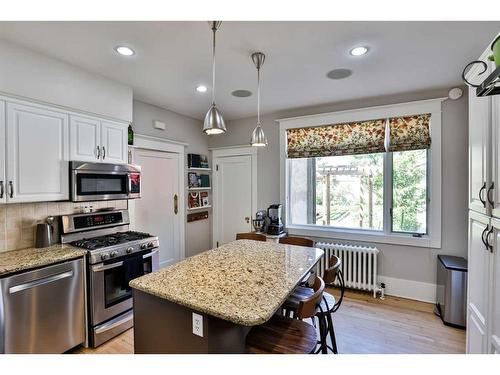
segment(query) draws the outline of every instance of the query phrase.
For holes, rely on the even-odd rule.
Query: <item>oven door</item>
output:
[[[91,320],[93,326],[104,322],[132,308],[132,292],[128,284],[130,280],[124,263],[127,257],[118,258],[118,259],[96,264],[90,266],[90,286]],[[159,259],[158,249],[154,249],[143,254],[138,260],[142,265],[144,274],[150,273],[158,269]],[[138,256],[136,254],[131,256]]]

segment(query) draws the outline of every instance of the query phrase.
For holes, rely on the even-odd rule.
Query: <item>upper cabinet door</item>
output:
[[[128,139],[128,126],[125,124],[116,123],[105,121],[101,121],[101,146],[102,144],[101,160],[106,163],[127,163]]]
[[[490,97],[477,97],[475,93],[476,88],[469,88],[469,187],[469,208],[475,211],[485,214],[490,214],[490,206],[488,202],[487,192],[491,185],[490,167],[490,161],[491,149],[490,145],[491,123],[491,101]],[[478,66],[469,72],[468,77],[476,77],[482,69]],[[480,76],[485,77],[489,74],[489,70]]]
[[[99,162],[101,158],[100,137],[100,120],[82,116],[70,115],[70,159],[78,161]]]
[[[67,113],[45,108],[41,106],[32,106],[14,103],[7,103],[6,146],[7,203],[61,200],[69,199],[68,163],[69,155],[69,130]]]
[[[6,185],[5,180],[5,121],[6,117],[5,108],[5,102],[0,100],[0,204],[6,203],[6,198],[5,189]]]
[[[492,180],[488,194],[488,198],[492,207],[492,216],[500,218],[500,96],[490,96],[491,103],[492,131],[492,169],[493,167]]]

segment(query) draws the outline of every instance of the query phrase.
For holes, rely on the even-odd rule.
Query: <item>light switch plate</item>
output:
[[[203,337],[203,316],[199,314],[193,312],[192,315],[192,327],[193,334]]]
[[[165,130],[166,128],[166,124],[164,122],[156,120],[154,120],[153,123],[154,128],[156,129]]]

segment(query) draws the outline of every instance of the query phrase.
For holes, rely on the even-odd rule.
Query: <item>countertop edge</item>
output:
[[[0,279],[21,273],[28,272],[41,268],[76,259],[85,257],[88,251],[68,245],[57,244],[47,248],[30,248],[14,250],[0,253],[0,258],[6,254],[10,253],[14,257],[16,257],[16,253],[33,251],[33,256],[45,251],[49,252],[54,251],[67,251],[67,253],[59,255],[53,253],[49,254],[53,257],[46,260],[36,261],[32,263],[24,263],[20,259],[20,264],[9,267],[8,265],[3,271],[0,265]]]

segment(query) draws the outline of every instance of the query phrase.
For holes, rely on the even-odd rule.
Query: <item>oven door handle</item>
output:
[[[123,265],[123,261],[119,261],[121,262],[118,262],[106,265],[97,265],[92,267],[92,271],[94,272],[98,272],[110,269],[119,267]]]
[[[147,254],[143,255],[143,259],[147,259],[147,258],[151,257],[158,252],[158,249],[156,249],[151,252]]]

